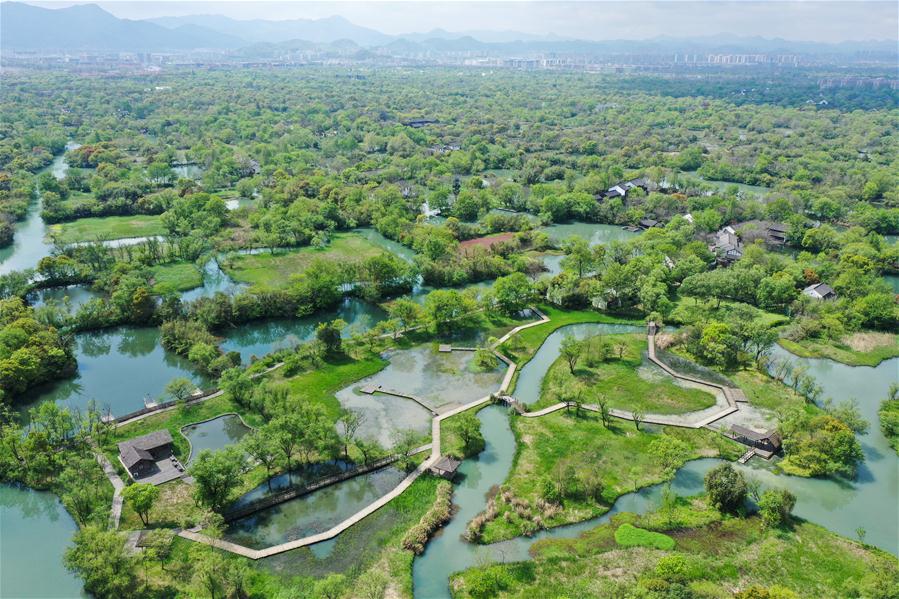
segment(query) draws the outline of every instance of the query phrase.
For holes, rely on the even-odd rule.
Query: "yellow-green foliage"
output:
[[[626,547],[645,547],[666,550],[671,550],[675,547],[675,543],[674,539],[664,534],[643,529],[634,526],[626,522],[615,531],[615,541],[620,545]]]

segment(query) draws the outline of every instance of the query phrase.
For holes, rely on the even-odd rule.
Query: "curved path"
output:
[[[644,423],[695,429],[705,427],[739,410],[737,401],[747,401],[741,389],[722,385],[679,373],[657,358],[655,343],[655,323],[649,323],[648,344],[648,359],[672,377],[681,381],[688,386],[712,393],[716,399],[716,404],[709,408],[688,413],[671,415],[647,414],[642,416],[639,422]],[[519,402],[509,395],[502,398],[515,407],[522,416],[530,418],[543,416],[576,405],[570,402],[561,402],[534,412],[526,412]],[[607,412],[615,418],[634,421],[634,414],[630,411],[611,408]],[[589,411],[600,412],[599,406],[592,404],[582,404],[581,408]]]
[[[498,347],[522,330],[549,322],[549,318],[535,308],[531,308],[541,319],[516,327],[496,341],[491,347],[495,355],[507,365],[507,372],[496,395],[486,396],[436,416],[432,420],[431,455],[392,490],[364,508],[328,530],[320,533],[258,550],[220,539],[216,539],[200,533],[198,528],[178,531],[179,536],[194,541],[210,545],[254,560],[264,558],[331,539],[381,508],[405,491],[420,476],[431,468],[441,457],[441,425],[442,421],[467,410],[481,406],[498,398],[521,410],[520,404],[507,393],[517,368],[516,364],[497,351]],[[648,337],[649,349],[648,358],[673,377],[701,388],[712,389],[722,398],[721,405],[716,405],[710,415],[707,410],[673,416],[646,414],[640,422],[690,428],[701,428],[739,410],[736,398],[744,396],[739,389],[713,383],[678,373],[662,362],[655,356],[655,324],[650,322]],[[522,416],[531,418],[546,415],[574,405],[563,401],[533,413],[521,412]],[[612,409],[609,414],[619,418],[633,420],[633,413],[623,410]],[[584,410],[599,411],[596,405],[581,405]]]

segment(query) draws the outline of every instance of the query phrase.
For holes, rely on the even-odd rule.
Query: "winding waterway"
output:
[[[757,459],[736,467],[746,475],[759,480],[765,488],[787,488],[797,497],[794,514],[852,539],[860,527],[866,531],[865,541],[899,556],[899,525],[896,508],[899,485],[899,459],[879,430],[877,408],[891,384],[899,378],[899,359],[884,361],[877,368],[848,366],[824,359],[790,358],[803,363],[824,389],[824,396],[839,400],[854,398],[859,399],[861,412],[872,428],[861,440],[866,459],[856,480],[812,479],[775,474],[775,464]],[[468,522],[485,507],[487,494],[493,486],[505,481],[512,466],[515,452],[514,437],[503,409],[492,405],[479,413],[487,446],[479,458],[465,461],[460,469],[462,480],[453,497],[458,511],[448,526],[429,543],[423,555],[415,559],[413,566],[414,596],[430,599],[449,597],[448,578],[453,573],[489,561],[512,561],[529,559],[528,549],[538,539],[573,537],[606,521],[612,514],[622,511],[641,513],[657,508],[663,484],[621,496],[607,514],[585,522],[544,531],[531,538],[519,538],[488,546],[471,545],[462,538]],[[678,471],[671,486],[678,495],[687,496],[702,492],[704,474],[722,460],[704,459],[690,462]],[[554,359],[551,344],[540,358],[541,367],[523,381],[519,379],[516,396],[520,398],[536,391],[539,397],[540,380]],[[779,348],[777,354],[787,354]]]
[[[36,267],[40,259],[50,254],[53,245],[46,240],[47,227],[41,217],[42,199],[39,191],[36,191],[36,198],[29,207],[25,219],[15,224],[14,242],[9,246],[0,250],[0,274],[6,274],[12,271],[27,269]],[[69,165],[64,161],[64,153],[54,157],[50,165],[38,171],[37,175],[46,172],[50,172],[58,179],[64,178]],[[66,145],[66,150],[76,149],[81,145],[71,142]]]

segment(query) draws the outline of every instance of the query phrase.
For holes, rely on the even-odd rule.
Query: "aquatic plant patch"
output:
[[[639,528],[627,523],[620,526],[615,532],[615,539],[618,544],[625,547],[645,547],[663,550],[672,550],[675,546],[675,540],[671,537],[667,535]]]

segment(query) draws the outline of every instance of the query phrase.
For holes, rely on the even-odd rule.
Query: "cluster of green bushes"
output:
[[[77,365],[74,355],[71,339],[62,335],[53,327],[37,321],[34,316],[34,311],[18,298],[0,300],[0,396],[16,396],[37,385],[70,376],[75,372]]]
[[[453,487],[451,483],[443,481],[438,485],[434,504],[428,512],[423,516],[419,522],[407,531],[402,540],[402,546],[419,556],[424,550],[425,546],[432,534],[452,517],[452,501]]]

